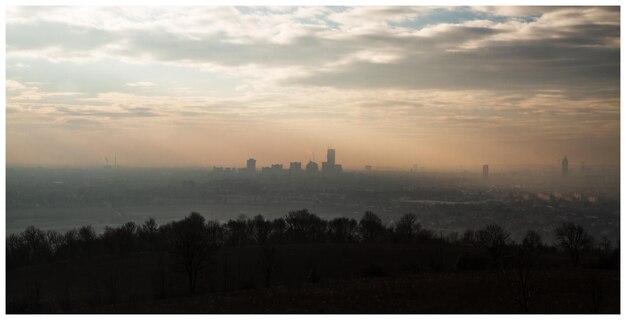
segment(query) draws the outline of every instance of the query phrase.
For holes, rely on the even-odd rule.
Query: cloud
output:
[[[336,133],[342,130],[381,142],[385,138],[414,140],[433,139],[443,131],[452,139],[499,139],[503,141],[598,138],[619,138],[620,21],[618,7],[194,7],[190,8],[125,7],[15,7],[7,11],[7,66],[7,101],[7,127],[51,125],[87,128],[158,128],[164,130],[201,130],[209,125],[229,127],[234,132],[252,124],[261,129],[278,125],[314,138],[322,127]]]
[[[131,62],[174,64],[238,74],[244,68],[252,68],[249,80],[258,82],[277,81],[282,85],[291,84],[341,87],[453,88],[537,89],[543,86],[559,88],[587,83],[615,84],[619,77],[619,11],[610,7],[588,8],[550,7],[546,8],[512,7],[476,8],[472,10],[511,17],[507,20],[471,19],[456,23],[431,24],[419,29],[392,24],[426,17],[437,8],[423,7],[360,7],[337,10],[326,8],[284,8],[279,10],[260,8],[245,10],[223,7],[176,9],[166,11],[150,8],[104,8],[97,10],[78,8],[35,10],[30,19],[26,18],[27,8],[12,13],[7,25],[8,57],[33,57],[55,61],[83,62],[104,59],[121,59]],[[272,79],[265,76],[283,71],[289,72]],[[527,15],[536,15],[532,20],[516,19]]]
[[[127,82],[126,85],[130,87],[139,87],[143,88],[147,87],[151,87],[155,86],[155,84],[151,82],[147,81],[140,81],[136,82]]]
[[[41,90],[39,87],[34,85],[30,83],[24,83],[10,79],[6,79],[6,84],[7,96],[9,101],[37,101],[47,99],[52,99],[60,97],[76,96],[81,94],[78,92],[49,92]]]

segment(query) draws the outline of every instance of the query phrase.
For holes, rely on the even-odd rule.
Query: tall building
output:
[[[339,173],[342,171],[342,166],[336,164],[335,153],[335,149],[328,149],[327,152],[327,160],[326,162],[322,162],[322,172],[330,174],[334,174]]]
[[[486,163],[484,166],[483,164],[482,171],[483,179],[488,179],[489,171],[489,167]]]
[[[310,174],[312,173],[316,173],[319,171],[319,167],[317,163],[310,160],[306,166],[306,172]]]
[[[246,167],[248,172],[255,172],[256,170],[256,160],[252,158],[251,158],[247,160],[247,167]]]
[[[563,176],[567,176],[569,173],[568,159],[565,155],[561,163],[561,168],[562,174]]]
[[[330,166],[334,166],[335,164],[335,149],[328,149],[327,152],[327,162]]]

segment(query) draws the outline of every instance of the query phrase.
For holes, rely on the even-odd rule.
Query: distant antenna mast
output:
[[[114,167],[117,168],[116,154],[114,157]]]

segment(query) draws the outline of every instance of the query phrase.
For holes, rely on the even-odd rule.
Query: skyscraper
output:
[[[565,155],[561,163],[561,168],[562,174],[563,176],[567,176],[569,173],[568,160],[566,156]]]
[[[327,152],[327,162],[331,167],[335,165],[335,149],[328,149]]]
[[[247,167],[246,167],[248,172],[255,172],[256,170],[256,160],[252,158],[251,158],[247,160]]]
[[[327,160],[326,162],[322,162],[322,172],[330,174],[334,174],[339,173],[343,170],[341,165],[337,165],[335,161],[335,149],[328,149],[327,152]]]
[[[488,179],[489,172],[489,168],[488,164],[484,164],[482,168],[482,171],[483,179]]]

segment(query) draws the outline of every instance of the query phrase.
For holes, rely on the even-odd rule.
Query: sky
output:
[[[365,166],[403,168],[479,168],[483,165],[556,165],[557,160],[567,155],[571,165],[619,164],[620,115],[620,12],[618,7],[406,7],[91,7],[8,7],[6,15],[6,154],[8,166],[102,166],[106,157],[126,166],[245,166],[245,159],[257,158],[257,166],[293,162],[324,161],[328,146],[337,149],[337,162],[349,169],[361,169]]]

